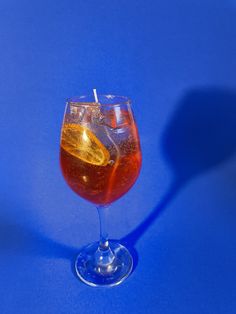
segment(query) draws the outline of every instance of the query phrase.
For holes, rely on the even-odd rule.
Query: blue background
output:
[[[111,313],[210,314],[232,314],[236,312],[236,154],[236,2],[232,0],[177,0],[146,0],[59,1],[0,0],[0,133],[1,150],[0,163],[1,176],[0,217],[0,313]],[[93,206],[75,195],[63,181],[58,161],[59,135],[66,97],[90,93],[93,87],[99,92],[126,95],[132,98],[140,134],[143,153],[143,167],[138,181],[130,192],[112,206],[109,218],[109,231],[112,238],[123,239],[138,257],[137,267],[131,276],[122,285],[109,289],[88,287],[75,278],[72,269],[77,250],[83,245],[98,238],[98,218]]]

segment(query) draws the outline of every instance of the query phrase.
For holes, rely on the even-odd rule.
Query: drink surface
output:
[[[63,175],[69,186],[80,196],[96,204],[108,204],[116,200],[126,193],[133,185],[138,177],[141,166],[141,154],[138,137],[135,124],[129,126],[126,130],[127,136],[118,136],[114,137],[108,134],[106,140],[106,145],[99,141],[94,133],[88,129],[83,127],[64,124],[62,131],[62,136],[60,152],[60,161]],[[77,139],[76,145],[70,141],[72,138]],[[77,128],[77,133],[71,132]],[[74,148],[77,145],[79,147]]]

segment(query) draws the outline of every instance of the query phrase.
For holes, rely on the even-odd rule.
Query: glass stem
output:
[[[98,213],[99,217],[100,227],[100,240],[99,245],[100,249],[105,250],[109,248],[108,234],[107,229],[106,222],[107,224],[107,218],[108,206],[97,206]]]
[[[100,239],[98,248],[95,254],[95,259],[97,267],[97,271],[101,274],[105,274],[110,273],[115,270],[115,263],[114,265],[115,260],[115,256],[109,245],[108,236],[106,225],[107,219],[108,206],[98,206],[97,208],[99,217],[100,225]]]

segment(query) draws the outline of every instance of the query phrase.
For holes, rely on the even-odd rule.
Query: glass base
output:
[[[75,267],[77,275],[82,281],[88,285],[93,286],[112,286],[117,285],[124,281],[128,277],[132,270],[133,266],[133,260],[131,255],[127,249],[123,246],[117,242],[113,241],[109,241],[109,248],[101,249],[99,247],[99,242],[92,243],[85,247],[80,251],[75,263]]]

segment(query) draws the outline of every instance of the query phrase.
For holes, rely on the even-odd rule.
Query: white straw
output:
[[[93,89],[94,99],[95,97],[95,102],[98,103],[99,102],[98,99],[97,93],[96,89]]]

